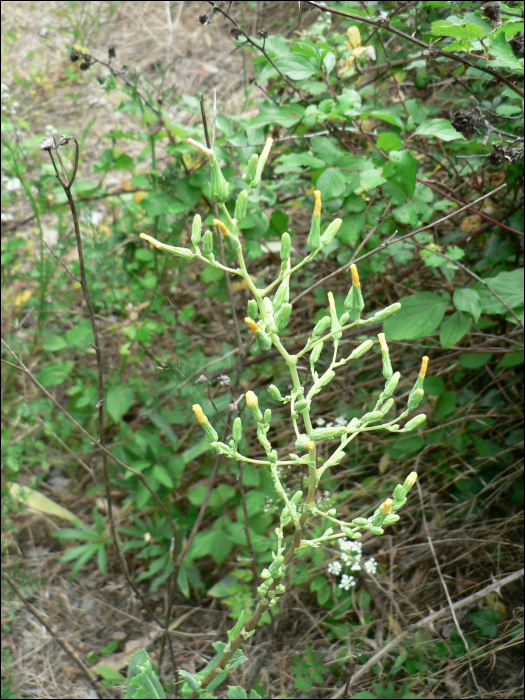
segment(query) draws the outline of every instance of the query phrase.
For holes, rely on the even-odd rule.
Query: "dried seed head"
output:
[[[268,36],[268,32],[264,28],[260,28],[257,33],[261,38],[266,39]]]
[[[235,27],[234,26],[231,30],[231,35],[236,39],[243,35],[241,34],[243,33],[239,28]]]

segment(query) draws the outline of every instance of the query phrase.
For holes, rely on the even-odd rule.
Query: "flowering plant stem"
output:
[[[281,341],[280,333],[287,325],[292,309],[289,299],[290,276],[315,258],[323,247],[331,243],[343,221],[335,218],[321,235],[321,192],[314,191],[315,204],[308,244],[310,252],[292,268],[291,261],[291,239],[287,232],[281,238],[281,269],[275,281],[265,288],[258,288],[249,275],[245,261],[239,227],[246,213],[249,196],[258,184],[272,145],[272,139],[268,137],[262,155],[252,155],[243,179],[246,188],[238,195],[233,218],[226,206],[230,188],[211,149],[189,138],[189,143],[211,160],[211,196],[224,220],[215,218],[213,223],[227,247],[235,252],[239,267],[233,268],[218,262],[213,253],[213,233],[207,230],[202,237],[201,216],[195,215],[191,234],[192,249],[166,245],[146,234],[140,236],[159,249],[186,260],[195,259],[242,278],[253,297],[249,302],[245,322],[254,336],[260,350],[267,351],[274,345],[288,367],[292,383],[290,394],[283,396],[274,384],[267,389],[273,399],[283,404],[290,404],[290,415],[296,436],[295,453],[290,454],[290,460],[281,460],[267,437],[271,420],[271,410],[261,411],[258,398],[252,390],[245,393],[246,403],[257,426],[257,437],[266,454],[266,460],[254,459],[240,453],[238,448],[242,435],[242,422],[239,416],[234,420],[228,445],[221,440],[198,403],[193,406],[194,413],[209,440],[211,451],[236,461],[269,467],[275,489],[283,503],[279,526],[274,530],[277,540],[272,563],[261,572],[262,583],[257,590],[259,601],[251,618],[244,610],[235,626],[229,631],[227,644],[215,643],[217,655],[201,673],[193,675],[180,671],[192,692],[190,697],[212,697],[209,692],[222,682],[230,670],[246,660],[239,648],[251,636],[267,610],[276,605],[278,599],[285,591],[284,579],[288,567],[299,550],[318,547],[342,537],[357,541],[365,530],[381,536],[384,527],[394,523],[400,518],[396,513],[406,502],[408,493],[418,476],[413,471],[368,518],[359,517],[347,522],[338,518],[334,507],[325,512],[315,504],[315,494],[320,480],[328,468],[337,466],[345,456],[345,449],[359,434],[376,430],[385,430],[396,433],[412,431],[425,421],[425,414],[417,415],[401,427],[400,423],[418,406],[424,396],[423,383],[429,358],[424,357],[418,377],[409,396],[406,409],[390,421],[385,417],[394,404],[393,396],[401,376],[392,369],[387,342],[383,333],[378,336],[382,358],[385,386],[372,410],[344,425],[313,429],[311,418],[312,400],[335,378],[337,369],[367,353],[375,343],[370,339],[362,343],[347,357],[338,360],[339,343],[344,332],[354,327],[376,323],[397,312],[402,306],[397,302],[366,319],[361,317],[364,303],[358,271],[355,265],[351,265],[352,283],[344,304],[345,312],[338,316],[332,292],[328,293],[329,316],[323,317],[314,328],[303,349],[291,356]],[[308,489],[305,496],[301,490],[290,495],[281,479],[280,468],[289,465],[303,465],[308,470]],[[306,526],[312,516],[325,520],[328,527],[320,538],[308,539]],[[317,463],[317,442],[322,440],[339,440],[339,444],[321,464]],[[308,387],[300,379],[297,366],[299,359],[309,353],[312,384]],[[331,359],[321,376],[315,367],[327,342],[332,344]],[[292,524],[294,531],[292,541],[286,546],[284,528]]]

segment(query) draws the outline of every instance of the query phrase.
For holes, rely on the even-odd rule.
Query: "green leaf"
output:
[[[393,317],[386,319],[383,325],[383,330],[387,338],[393,340],[404,340],[421,338],[433,333],[441,323],[448,303],[446,299],[433,293],[424,292],[401,299],[401,310]]]
[[[136,651],[132,658],[128,670],[128,685],[125,697],[128,700],[165,699],[166,696],[155,671],[151,659],[144,649]]]
[[[445,387],[445,382],[440,377],[432,376],[427,376],[424,380],[424,385],[423,387],[426,395],[437,397],[443,394]]]
[[[489,608],[468,614],[468,618],[476,627],[483,636],[496,637],[498,633],[497,625],[501,618],[501,614],[495,610]]]
[[[92,327],[89,319],[84,319],[75,327],[66,333],[67,344],[78,349],[84,351],[88,348],[90,344],[94,344],[94,337]]]
[[[404,128],[404,123],[396,113],[392,111],[388,110],[374,110],[376,111],[366,112],[361,114],[360,117],[363,119],[370,117],[381,120],[396,126],[403,130]]]
[[[50,352],[55,352],[59,351],[68,346],[68,344],[65,339],[61,336],[50,336],[43,341],[42,346],[43,349]]]
[[[458,25],[453,24],[449,21],[442,20],[431,23],[431,34],[438,36],[446,36],[458,38],[478,39],[486,34],[485,30],[479,26],[470,22]]]
[[[440,331],[440,342],[442,347],[446,348],[454,346],[467,333],[468,333],[471,327],[471,319],[466,316],[460,311],[456,311],[449,317],[443,321]]]
[[[134,388],[130,386],[115,385],[109,389],[106,401],[106,405],[109,413],[115,422],[119,422],[122,417],[131,407],[134,401]]]
[[[522,269],[517,269],[510,272],[504,271],[493,277],[484,280],[491,290],[497,294],[502,300],[505,303],[513,309],[524,305],[524,277]],[[493,297],[484,305],[483,310],[488,314],[487,306],[492,306],[494,301],[500,309],[501,305],[498,300]]]
[[[386,182],[386,178],[383,177],[382,170],[381,168],[372,168],[361,172],[360,177],[360,186],[353,192],[356,194],[360,194],[376,187]]]
[[[454,292],[453,301],[455,307],[458,311],[462,311],[470,314],[476,323],[478,321],[481,313],[481,301],[478,293],[476,290],[469,288],[458,289]]]
[[[413,227],[417,225],[417,216],[412,203],[410,202],[397,207],[392,211],[392,215],[395,220],[399,223],[404,225],[408,225]]]
[[[498,363],[497,367],[499,368],[516,366],[524,362],[524,352],[516,352],[514,353],[507,353],[504,355],[502,360]]]
[[[174,488],[174,483],[169,473],[163,466],[159,465],[155,465],[152,470],[152,475],[165,486],[168,488]]]
[[[103,665],[97,665],[96,669],[100,676],[105,679],[119,684],[123,684],[126,682],[126,678],[122,674],[110,667]]]
[[[495,68],[504,68],[510,71],[522,74],[524,70],[523,65],[523,61],[515,57],[511,48],[504,37],[503,33],[499,33],[490,46],[489,52],[492,59],[487,64]]]
[[[57,361],[42,368],[37,376],[39,382],[46,388],[60,385],[66,381],[71,373],[74,364],[73,361]]]
[[[474,353],[470,354],[465,354],[460,357],[459,364],[463,367],[467,369],[478,369],[488,363],[492,356],[492,353]]]
[[[424,122],[418,127],[413,135],[434,136],[444,141],[450,141],[458,139],[466,140],[463,135],[455,130],[449,120],[443,119],[432,119]]]
[[[318,178],[316,186],[321,192],[323,201],[327,201],[338,198],[343,193],[346,188],[346,182],[343,174],[339,169],[330,167]]]
[[[261,106],[260,113],[257,117],[250,122],[250,127],[263,126],[276,123],[280,125],[284,128],[288,128],[293,126],[301,120],[304,114],[304,107],[297,105],[285,105],[281,106],[273,105],[265,105]]]
[[[320,72],[318,65],[309,59],[307,57],[297,53],[290,53],[277,57],[274,61],[280,71],[292,80],[305,80]]]
[[[399,151],[403,145],[401,140],[395,133],[391,132],[384,132],[379,138],[376,145],[380,149],[388,153],[392,151]]]
[[[185,204],[180,202],[174,195],[166,192],[152,192],[140,202],[140,206],[144,211],[146,215],[153,218],[167,213],[175,215],[188,211],[189,207]]]

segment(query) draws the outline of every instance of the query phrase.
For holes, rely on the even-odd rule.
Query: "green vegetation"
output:
[[[423,2],[408,4],[382,2],[371,8],[358,3],[271,3],[286,31],[251,30],[252,21],[268,2],[210,3],[207,15],[192,20],[203,36],[220,26],[233,28],[217,51],[243,53],[244,102],[234,109],[215,105],[214,95],[177,94],[167,67],[150,79],[122,66],[113,47],[103,61],[91,47],[102,23],[114,20],[120,4],[64,3],[70,59],[61,78],[73,95],[95,79],[120,118],[92,144],[95,119],[79,118],[72,134],[43,133],[19,107],[34,89],[46,92],[47,74],[34,63],[30,77],[2,77],[2,280],[4,285],[2,466],[4,634],[14,634],[22,600],[33,601],[47,579],[26,574],[24,522],[28,506],[54,525],[44,539],[75,586],[88,573],[98,581],[118,581],[138,604],[135,612],[158,635],[116,670],[120,642],[109,633],[80,651],[81,671],[102,694],[126,684],[126,697],[211,696],[225,680],[232,698],[339,692],[339,697],[446,697],[451,677],[464,693],[492,692],[489,660],[506,648],[506,682],[514,683],[512,655],[524,637],[518,595],[523,489],[520,387],[523,358],[523,4]],[[16,697],[17,675],[5,650],[1,697]],[[171,633],[180,625],[203,634],[199,653]],[[199,611],[221,609],[231,619],[220,629]],[[182,611],[196,609],[186,627]]]

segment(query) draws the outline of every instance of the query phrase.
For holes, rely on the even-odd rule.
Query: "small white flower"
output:
[[[360,561],[356,561],[352,564],[351,569],[351,571],[360,571],[362,567]]]
[[[343,575],[339,584],[339,587],[344,589],[348,591],[350,588],[355,586],[356,584],[355,578],[352,576],[348,576],[347,574],[343,574]]]
[[[347,422],[345,418],[341,416],[339,416],[334,420],[335,425],[339,426],[346,425]]]
[[[350,561],[350,559],[349,555],[344,552],[342,552],[340,556],[341,560],[346,564],[344,565],[348,565]]]
[[[13,178],[7,178],[5,182],[5,188],[7,192],[16,191],[21,189],[22,187],[21,181],[17,178],[15,177],[11,177]]]
[[[334,561],[329,564],[328,569],[327,569],[329,574],[339,575],[341,573],[342,567],[341,563],[338,561]]]
[[[377,563],[375,559],[371,558],[364,562],[364,567],[366,571],[370,574],[375,574],[377,571]]]
[[[324,426],[326,422],[325,419],[321,418],[317,418],[315,422],[316,422],[316,425],[320,427]]]

